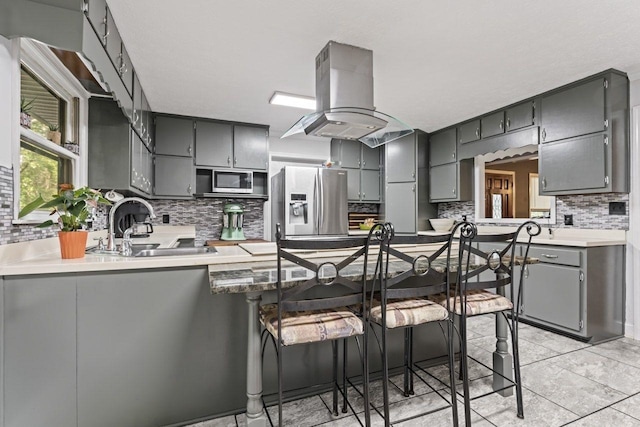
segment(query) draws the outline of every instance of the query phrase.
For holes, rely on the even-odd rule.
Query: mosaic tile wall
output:
[[[359,213],[370,213],[375,214],[379,213],[379,209],[380,205],[379,204],[365,203],[348,203],[348,212]]]
[[[219,240],[222,231],[223,207],[225,203],[240,203],[245,209],[244,217],[243,232],[247,239],[262,239],[264,231],[264,201],[251,199],[227,199],[204,198],[192,200],[151,200],[150,202],[154,208],[157,217],[152,221],[154,225],[162,225],[162,216],[168,213],[170,221],[168,225],[194,225],[196,229],[196,246],[202,246],[208,240]]]
[[[577,228],[623,230],[629,230],[629,195],[622,193],[615,193],[611,194],[576,195],[566,196],[556,196],[556,228]],[[473,219],[475,212],[474,202],[452,202],[450,203],[439,203],[438,208],[438,217],[461,219],[463,214]],[[626,202],[626,215],[609,215],[609,202]],[[574,226],[565,226],[563,222],[565,214],[572,214]]]

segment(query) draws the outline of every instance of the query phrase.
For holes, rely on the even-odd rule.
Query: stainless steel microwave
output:
[[[253,172],[250,171],[213,170],[213,185],[212,192],[231,193],[253,193]]]

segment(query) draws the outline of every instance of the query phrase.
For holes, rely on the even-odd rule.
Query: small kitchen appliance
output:
[[[126,203],[119,208],[114,217],[114,230],[116,238],[121,238],[125,230],[129,228],[134,228],[131,237],[146,238],[153,232],[153,226],[149,219],[149,211],[143,205],[136,203]]]
[[[286,166],[272,178],[272,229],[275,234],[276,224],[280,223],[284,238],[296,237],[315,238],[322,236],[332,236],[336,237],[348,235],[347,170],[312,167]]]
[[[238,193],[251,194],[253,191],[253,171],[219,170],[213,170],[213,185],[212,192],[233,193]]]
[[[244,210],[241,204],[233,203],[229,203],[224,205],[223,210],[223,227],[221,235],[221,240],[246,240],[243,233],[243,226]]]

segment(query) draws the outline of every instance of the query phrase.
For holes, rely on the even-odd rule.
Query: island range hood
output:
[[[330,41],[316,57],[316,112],[304,116],[285,133],[282,138],[298,134],[349,140],[358,140],[371,147],[376,147],[412,133],[413,129],[393,117],[375,110],[373,103],[373,52],[370,50]]]

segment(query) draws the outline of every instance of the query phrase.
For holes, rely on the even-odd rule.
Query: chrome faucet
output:
[[[141,198],[137,197],[125,197],[112,206],[109,212],[109,224],[107,240],[106,251],[114,252],[116,251],[115,238],[114,223],[115,213],[118,208],[122,205],[129,202],[137,202],[145,206],[149,212],[149,217],[153,219],[156,217],[153,207],[145,200]]]

